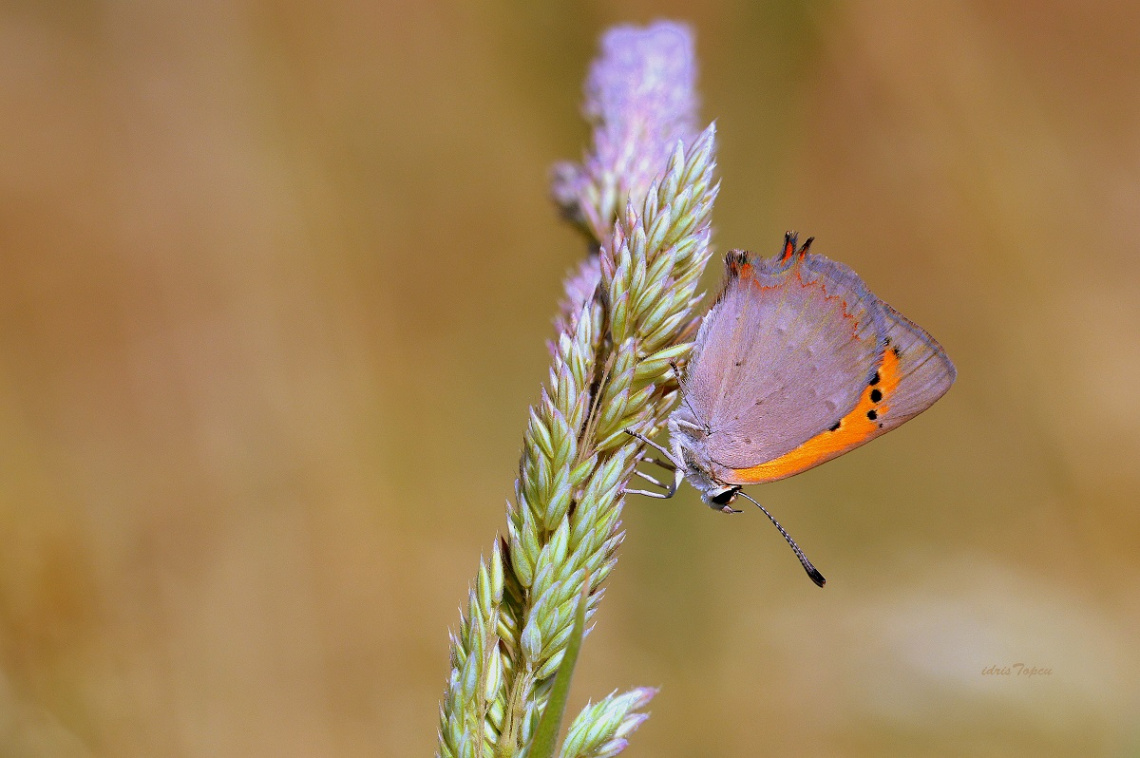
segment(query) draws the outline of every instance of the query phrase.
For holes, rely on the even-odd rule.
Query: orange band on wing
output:
[[[898,358],[889,346],[884,352],[876,377],[864,392],[855,408],[840,420],[837,426],[816,435],[789,452],[768,462],[744,469],[728,469],[723,479],[730,484],[754,484],[786,478],[834,458],[864,443],[876,435],[882,425],[880,417],[888,411],[890,398],[900,379]]]

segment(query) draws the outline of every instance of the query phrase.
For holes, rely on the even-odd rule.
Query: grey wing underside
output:
[[[924,411],[948,391],[956,378],[956,369],[941,346],[931,335],[880,299],[879,303],[884,315],[888,349],[896,351],[900,380],[889,398],[889,408],[881,418],[883,431],[889,431]]]
[[[707,451],[713,461],[731,468],[743,468],[775,459],[837,422],[857,404],[882,355],[885,315],[875,299],[851,268],[810,253],[797,263],[776,258],[758,261],[745,274],[730,280],[716,305],[711,309],[701,327],[686,386],[687,410],[705,426]]]

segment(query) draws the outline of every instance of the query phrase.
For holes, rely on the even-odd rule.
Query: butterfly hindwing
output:
[[[956,370],[941,346],[931,335],[884,302],[880,301],[887,327],[887,348],[897,357],[899,378],[883,416],[885,430],[893,429],[927,409],[950,389],[956,377]]]

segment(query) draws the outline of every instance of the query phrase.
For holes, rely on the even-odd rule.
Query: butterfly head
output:
[[[714,479],[709,471],[686,461],[686,479],[700,494],[702,499],[710,508],[727,513],[740,513],[730,506],[736,499],[741,489],[740,485],[728,485]]]

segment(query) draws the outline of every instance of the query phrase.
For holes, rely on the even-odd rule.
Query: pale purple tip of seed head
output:
[[[649,714],[645,713],[637,713],[626,717],[619,726],[615,733],[615,737],[620,738],[625,738],[635,731],[649,718]]]
[[[678,142],[691,143],[698,133],[697,121],[696,68],[693,37],[687,25],[662,20],[646,27],[618,26],[603,34],[600,54],[593,64],[586,83],[584,113],[594,126],[594,147],[582,166],[562,163],[554,168],[551,193],[567,217],[598,232],[611,222],[607,215],[624,208],[626,196],[640,202],[653,180],[661,174]],[[592,185],[603,197],[590,201],[585,192]],[[614,192],[620,196],[606,199],[606,193]]]
[[[628,740],[619,738],[611,740],[603,744],[594,755],[598,758],[613,758],[622,752],[629,745]]]
[[[677,133],[666,141],[671,143],[680,138],[688,139],[695,133],[697,104],[695,91],[696,69],[692,34],[686,25],[660,20],[646,27],[618,26],[606,32],[601,41],[602,54],[594,64],[586,84],[586,116],[609,122],[625,119],[632,115],[643,115],[647,121],[676,129]]]
[[[590,255],[579,263],[577,270],[564,280],[564,297],[560,305],[560,311],[555,324],[557,334],[573,334],[585,306],[593,297],[601,277],[600,258],[596,255]],[[557,355],[558,345],[552,344],[548,346],[553,355]]]
[[[619,26],[608,31],[602,38],[600,58],[594,63],[586,85],[585,115],[605,129],[613,142],[621,143],[631,138],[645,139],[657,154],[667,154],[679,139],[689,142],[697,131],[696,67],[692,34],[686,25],[660,20],[647,27]],[[611,148],[621,150],[622,144],[610,144]],[[606,163],[606,156],[598,155]]]
[[[630,690],[628,694],[632,694],[636,693],[637,700],[633,705],[631,709],[641,709],[648,705],[649,703],[659,691],[659,688],[647,687],[641,687]]]
[[[573,311],[580,310],[581,306],[593,296],[601,277],[600,266],[594,255],[580,263],[577,272],[565,281],[565,293],[569,301],[573,304]]]

